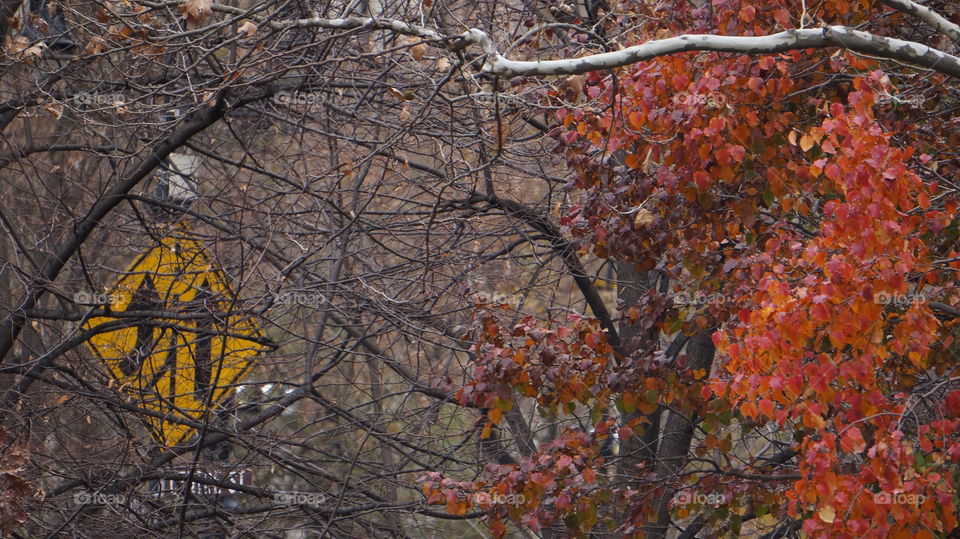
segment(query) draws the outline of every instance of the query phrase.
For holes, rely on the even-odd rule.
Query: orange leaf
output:
[[[765,398],[760,400],[759,404],[759,408],[762,413],[769,418],[774,418],[775,411],[775,407],[773,401]]]
[[[581,475],[586,482],[591,484],[595,482],[596,478],[595,479],[595,474],[591,468],[585,468],[581,471]]]

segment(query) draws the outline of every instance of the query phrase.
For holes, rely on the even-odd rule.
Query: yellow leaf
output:
[[[908,352],[908,357],[912,364],[918,368],[922,368],[924,362],[922,357],[919,353],[915,351]]]
[[[634,219],[634,223],[637,228],[642,228],[653,223],[655,221],[655,217],[653,213],[646,209],[642,207],[637,213]]]
[[[255,34],[257,30],[257,26],[251,21],[247,21],[238,28],[238,33],[244,34],[249,37]]]
[[[808,135],[803,135],[800,140],[800,146],[803,151],[807,151],[811,149],[815,143],[814,139]]]
[[[788,141],[791,145],[796,146],[797,142],[797,136],[796,131],[790,131],[788,134]]]
[[[818,512],[820,519],[827,523],[833,523],[835,519],[836,515],[835,509],[830,505],[822,507]]]
[[[493,424],[499,424],[502,418],[503,412],[500,408],[495,407],[488,410],[487,415],[490,420]]]

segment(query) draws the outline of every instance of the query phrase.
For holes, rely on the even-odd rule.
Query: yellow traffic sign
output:
[[[106,323],[123,326],[124,320],[136,324],[99,333],[88,340],[87,345],[105,364],[124,392],[135,399],[146,413],[144,417],[157,442],[168,447],[179,444],[193,435],[195,429],[177,420],[202,420],[204,415],[226,400],[257,354],[268,350],[268,342],[252,318],[231,313],[234,297],[221,270],[213,265],[204,247],[181,226],[175,233],[161,239],[160,244],[136,259],[119,279],[109,298],[111,311],[129,315],[90,318],[83,329],[90,329]],[[144,317],[130,320],[136,313],[142,313]]]

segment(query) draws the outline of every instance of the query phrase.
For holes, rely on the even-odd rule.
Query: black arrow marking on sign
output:
[[[157,384],[164,375],[169,376],[169,387],[170,389],[169,404],[171,411],[175,409],[176,385],[177,353],[179,347],[180,333],[176,330],[172,330],[169,344],[164,362],[158,370],[152,374],[152,377],[144,387],[152,390],[158,399],[158,410],[163,414],[164,404],[167,402],[165,398],[157,389]],[[167,330],[163,330],[158,341],[162,338]]]
[[[207,304],[214,299],[214,295],[210,292],[206,278],[200,286],[200,290],[194,299],[207,315],[197,320],[198,337],[196,344],[196,353],[194,359],[194,371],[195,391],[200,402],[207,403],[207,397],[212,385],[211,380],[213,372],[212,343],[213,332],[215,320]]]
[[[158,340],[154,337],[154,328],[149,325],[137,325],[136,342],[132,351],[129,355],[121,360],[119,366],[122,373],[127,376],[139,372],[145,360],[151,353]],[[149,276],[145,276],[139,287],[134,292],[127,310],[141,310],[146,311],[161,310],[162,303],[152,280]]]

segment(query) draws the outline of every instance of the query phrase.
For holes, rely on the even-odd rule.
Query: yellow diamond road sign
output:
[[[104,324],[127,326],[99,333],[87,341],[89,347],[105,364],[124,392],[133,397],[145,412],[144,417],[158,443],[170,447],[185,441],[196,431],[181,420],[203,421],[205,414],[227,399],[235,386],[248,369],[255,355],[268,349],[267,340],[250,317],[230,314],[234,297],[222,272],[212,264],[204,248],[181,228],[178,234],[163,238],[158,245],[134,261],[120,278],[111,296],[111,311],[129,314],[125,316],[91,318],[83,327],[89,329]],[[145,317],[130,319],[139,312]]]

